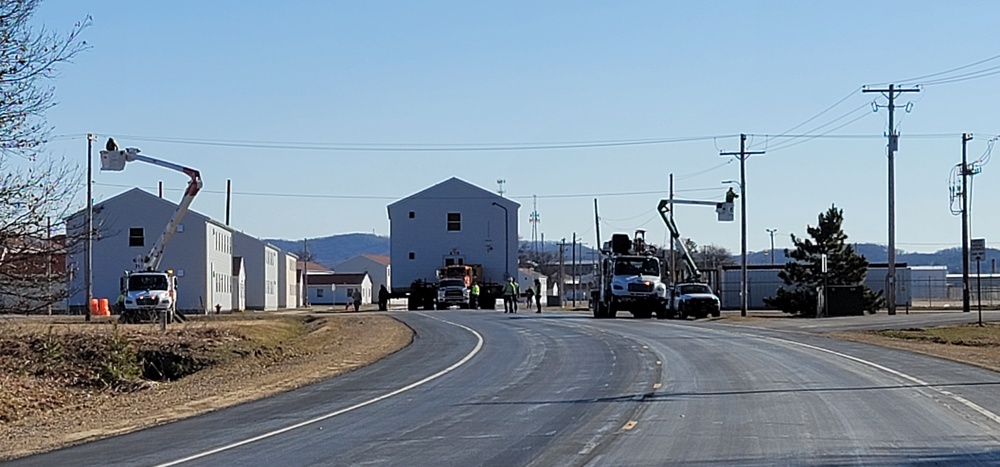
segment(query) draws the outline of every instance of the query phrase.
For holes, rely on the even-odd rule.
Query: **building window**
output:
[[[409,211],[409,218],[411,219],[415,218],[415,212],[413,211]]]
[[[415,258],[415,253],[413,252],[409,252],[409,256],[408,254],[410,260],[414,260]]]
[[[140,247],[144,246],[144,229],[140,227],[141,228],[129,228],[129,247]]]
[[[317,297],[323,297],[323,290],[324,289],[321,288],[317,289],[317,294],[316,292]]]
[[[461,213],[447,213],[447,231],[461,231]]]

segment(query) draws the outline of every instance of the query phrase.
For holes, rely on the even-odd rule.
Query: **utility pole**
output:
[[[227,179],[226,191],[225,218],[225,225],[228,226],[230,225],[230,219],[231,197],[231,179]]]
[[[962,133],[962,162],[961,167],[962,185],[961,189],[962,207],[962,268],[963,290],[962,294],[963,312],[970,312],[969,260],[969,230],[968,195],[967,191],[968,185],[968,178],[971,174],[967,160],[967,151],[966,153],[967,142],[972,139],[972,135],[968,133]]]
[[[577,233],[573,232],[572,242],[571,261],[571,274],[573,286],[572,304],[572,308],[576,308],[577,281],[577,277],[576,252],[576,234]]]
[[[775,253],[774,242],[774,235],[777,231],[777,229],[765,229],[770,235],[770,249],[771,265],[773,266],[775,265],[775,261],[774,257]]]
[[[52,233],[51,222],[51,217],[47,217],[46,240],[46,278],[45,283],[46,285],[47,315],[52,316],[52,276],[52,248],[53,250],[51,231]]]
[[[532,240],[533,244],[534,260],[538,261],[539,252],[538,249],[538,224],[541,220],[537,211],[537,196],[533,194],[533,209],[529,217],[529,221],[532,226]]]
[[[566,245],[565,238],[562,238],[559,245],[559,271],[560,283],[558,288],[558,292],[560,295],[559,301],[560,307],[563,307],[563,300],[566,294],[563,289],[565,286],[564,263],[564,250]]]
[[[748,303],[747,278],[747,239],[746,186],[745,163],[748,156],[753,155],[764,154],[764,151],[746,151],[745,145],[746,141],[746,134],[740,134],[740,152],[720,152],[720,155],[726,156],[730,155],[739,156],[740,162],[741,216],[741,317],[747,316]]]
[[[907,92],[919,92],[919,88],[896,88],[894,84],[889,84],[888,88],[873,89],[866,87],[862,89],[862,93],[875,92],[883,93],[888,99],[888,149],[887,153],[888,161],[888,263],[886,283],[886,295],[888,303],[888,315],[896,315],[896,293],[895,270],[896,263],[895,258],[896,254],[895,247],[895,213],[894,190],[895,186],[894,173],[894,154],[898,147],[898,134],[894,128],[895,95]]]
[[[91,317],[91,313],[90,306],[93,299],[93,278],[92,274],[93,258],[93,197],[92,188],[93,184],[92,153],[92,144],[97,138],[91,133],[87,133],[88,148],[87,181],[87,204],[86,229],[84,272],[85,302],[84,306],[85,314],[85,321],[90,321]]]
[[[308,246],[308,239],[304,237],[303,244],[303,251],[304,255],[303,262],[303,280],[302,278],[304,292],[303,295],[303,307],[309,307],[309,299],[308,292],[309,294],[308,283],[308,265],[309,261]]]
[[[670,279],[672,283],[677,281],[674,280],[676,269],[676,257],[674,249],[674,241],[672,237],[669,243],[670,261]],[[673,222],[674,208],[673,199],[674,201],[674,185],[673,176],[672,172],[669,176],[669,214],[671,222]]]

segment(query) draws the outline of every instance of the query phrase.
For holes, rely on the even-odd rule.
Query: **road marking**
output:
[[[622,430],[627,431],[631,430],[637,425],[637,421],[633,420],[631,420],[625,424],[622,428]]]
[[[869,366],[912,382],[918,385],[923,386],[950,398],[960,403],[1000,425],[1000,416],[989,410],[950,391],[936,387],[920,379],[882,365],[843,353],[816,346],[778,338],[765,336],[761,336],[762,338],[786,343],[830,354]]]
[[[161,464],[155,467],[167,467],[177,465],[249,444],[284,433],[340,415],[344,414],[389,398],[423,385],[452,371],[463,365],[473,358],[482,348],[484,341],[482,335],[469,327],[421,313],[416,313],[466,330],[475,335],[478,341],[475,347],[464,357],[450,366],[432,375],[393,391],[377,397],[331,413],[247,439],[173,461]]]
[[[656,383],[653,385],[653,389],[658,389],[662,387],[662,384],[660,383]]]

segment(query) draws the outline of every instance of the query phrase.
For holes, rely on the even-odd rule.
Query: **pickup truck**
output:
[[[719,317],[721,313],[720,300],[706,283],[680,283],[674,285],[670,294],[669,307],[675,317],[682,319],[692,316],[696,318],[704,318],[708,316]]]

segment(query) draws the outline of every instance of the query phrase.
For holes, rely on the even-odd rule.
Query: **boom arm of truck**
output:
[[[112,139],[108,141],[108,149],[100,152],[102,165],[101,170],[122,171],[127,162],[139,161],[182,172],[191,177],[182,200],[173,214],[166,227],[154,244],[150,251],[146,256],[136,259],[135,270],[140,271],[154,271],[158,269],[166,245],[176,231],[181,220],[187,212],[194,198],[203,186],[202,180],[199,171],[173,163],[140,154],[139,148],[127,148],[123,150],[118,150]]]
[[[683,259],[688,275],[684,282],[700,282],[701,278],[701,273],[683,242],[680,239],[680,234],[675,224],[669,215],[669,200],[664,199],[659,202],[657,209],[661,217],[670,231],[672,239],[679,247],[683,253]]]

